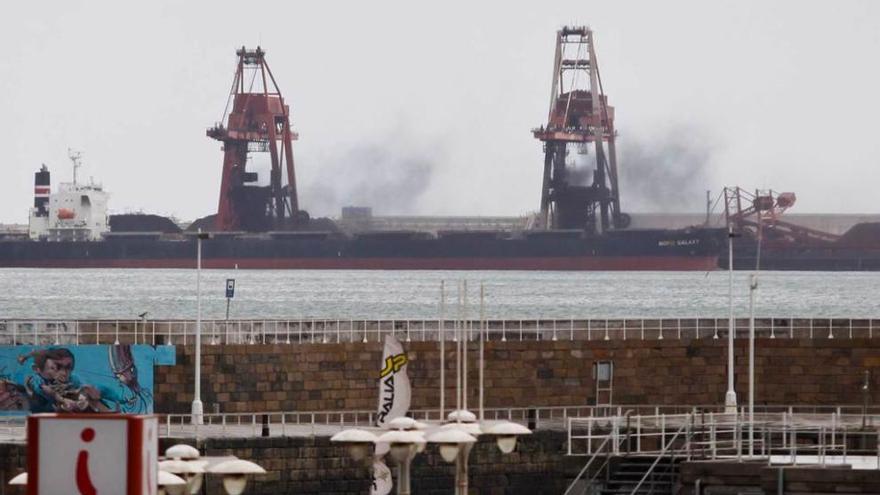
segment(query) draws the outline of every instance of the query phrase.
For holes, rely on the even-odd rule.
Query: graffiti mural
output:
[[[0,415],[46,412],[112,412],[148,414],[153,412],[153,387],[154,365],[173,365],[175,361],[174,346],[126,345],[74,345],[40,346],[20,345],[16,346],[0,346]]]

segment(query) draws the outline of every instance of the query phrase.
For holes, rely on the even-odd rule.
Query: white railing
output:
[[[263,320],[203,320],[200,328],[204,345],[232,344],[300,344],[379,342],[385,335],[393,334],[405,341],[438,341],[441,334],[450,342],[460,326],[472,340],[479,336],[481,322],[477,320],[396,319],[386,320],[356,319],[267,319]],[[492,341],[579,340],[664,340],[717,339],[727,336],[728,318],[634,318],[597,318],[486,320],[482,322],[486,337]],[[195,320],[78,320],[10,319],[0,321],[0,344],[98,344],[127,343],[193,345],[196,331]],[[813,339],[874,339],[879,318],[824,318],[760,317],[755,320],[756,335],[761,338],[780,339],[808,338]],[[735,319],[736,337],[747,337],[749,328],[748,319]]]
[[[604,453],[599,446],[614,445],[613,455],[636,454],[658,456],[667,455],[670,448],[670,440],[676,432],[685,431],[674,451],[689,458],[718,459],[761,459],[769,463],[805,463],[822,465],[845,464],[854,451],[863,459],[867,457],[871,459],[871,465],[880,470],[880,427],[880,415],[877,410],[864,410],[861,414],[846,412],[856,410],[857,406],[835,407],[827,413],[798,412],[795,406],[780,406],[778,412],[763,410],[756,413],[752,422],[743,408],[731,413],[694,409],[688,414],[662,414],[603,417],[570,417],[567,421],[567,454],[575,456],[593,456]]]

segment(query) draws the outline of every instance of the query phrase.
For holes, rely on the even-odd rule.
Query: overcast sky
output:
[[[71,1],[7,3],[0,19],[0,168],[0,223],[26,222],[35,170],[44,162],[52,168],[54,184],[71,179],[67,147],[83,151],[83,177],[92,176],[111,192],[111,208],[116,212],[142,210],[190,219],[216,211],[222,159],[219,143],[205,137],[205,129],[221,117],[233,74],[236,47],[260,45],[292,110],[292,124],[301,136],[294,149],[302,206],[316,215],[336,214],[344,204],[363,204],[388,214],[515,215],[538,208],[543,150],[529,133],[546,119],[556,29],[567,23],[587,24],[594,29],[604,87],[617,111],[623,211],[700,211],[707,188],[717,192],[726,184],[797,192],[797,212],[880,212],[876,191],[880,164],[880,1],[758,1],[384,2]]]

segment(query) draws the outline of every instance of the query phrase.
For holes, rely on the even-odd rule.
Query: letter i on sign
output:
[[[88,450],[80,450],[77,455],[75,479],[77,489],[81,495],[96,495],[97,492],[91,480],[91,475],[89,470],[88,455]],[[80,437],[84,443],[90,443],[95,437],[95,432],[93,428],[87,427],[82,430]]]

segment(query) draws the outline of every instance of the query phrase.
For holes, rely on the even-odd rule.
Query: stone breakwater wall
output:
[[[613,404],[702,405],[721,403],[727,388],[727,339],[669,339],[659,340],[557,340],[491,341],[486,343],[485,407],[511,407],[585,405],[596,404],[596,384],[593,365],[601,360],[613,362]],[[375,410],[378,393],[377,378],[381,362],[380,342],[334,344],[203,345],[202,396],[206,412],[307,411]],[[880,390],[880,339],[856,338],[758,338],[756,346],[756,404],[781,405],[821,405],[860,404],[865,399],[861,388],[865,370],[871,371],[872,390]],[[179,346],[176,366],[157,366],[154,393],[157,413],[189,413],[192,396],[194,348]],[[409,373],[413,386],[412,409],[437,408],[439,401],[439,357],[438,342],[403,342],[410,358]],[[736,340],[736,388],[744,395],[748,381],[746,338]],[[446,409],[454,405],[454,343],[446,342]],[[477,343],[472,343],[470,358],[469,405],[473,410],[477,403]]]

